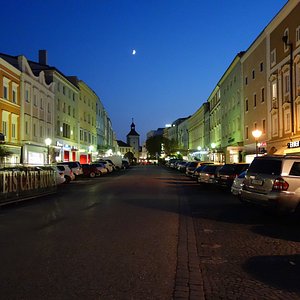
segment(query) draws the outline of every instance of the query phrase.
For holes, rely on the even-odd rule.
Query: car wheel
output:
[[[90,178],[94,178],[96,176],[95,172],[90,172],[90,176],[89,174]]]
[[[69,176],[65,176],[65,180],[66,178],[65,183],[70,183],[71,179]]]

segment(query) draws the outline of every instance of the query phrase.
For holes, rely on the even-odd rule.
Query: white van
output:
[[[117,169],[121,169],[122,167],[122,157],[117,155],[111,155],[113,156],[104,157],[100,158],[105,160],[108,159],[106,160],[111,160],[116,167]]]

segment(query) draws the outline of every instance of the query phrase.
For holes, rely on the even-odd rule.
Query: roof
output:
[[[120,140],[117,140],[117,143],[119,147],[132,147],[130,145]]]

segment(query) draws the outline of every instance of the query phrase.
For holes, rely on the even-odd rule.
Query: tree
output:
[[[177,145],[176,146],[176,142],[174,140],[170,140],[160,135],[161,136],[154,136],[146,140],[146,146],[147,150],[150,155],[151,158],[157,158],[157,154],[159,156],[161,156],[162,152],[162,143],[163,145],[164,152],[166,155],[170,155],[174,153]]]

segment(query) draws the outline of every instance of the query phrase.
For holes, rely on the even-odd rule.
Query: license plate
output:
[[[263,183],[263,181],[262,180],[254,179],[252,180],[252,184],[258,185],[262,185]]]

